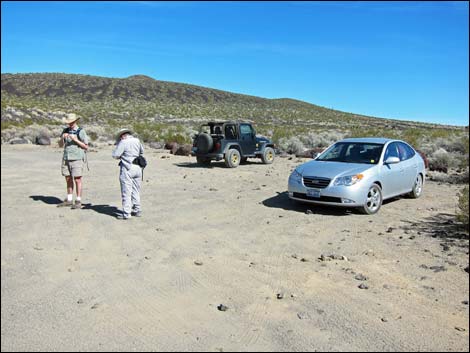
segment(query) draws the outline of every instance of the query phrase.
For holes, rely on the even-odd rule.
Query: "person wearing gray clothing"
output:
[[[120,178],[122,205],[122,214],[118,215],[116,219],[125,220],[130,219],[131,216],[140,217],[142,212],[141,208],[140,195],[142,176],[142,170],[140,166],[133,163],[136,157],[143,155],[144,151],[143,147],[139,139],[133,136],[131,129],[122,129],[116,134],[117,144],[112,153],[112,157],[116,159],[120,159],[119,165],[120,167]]]

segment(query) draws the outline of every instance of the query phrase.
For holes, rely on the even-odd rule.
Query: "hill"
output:
[[[46,111],[74,111],[95,121],[104,123],[114,119],[135,119],[139,121],[168,122],[178,121],[182,122],[212,119],[247,119],[262,124],[293,124],[297,126],[354,128],[362,125],[390,128],[407,128],[412,126],[441,127],[440,125],[385,119],[338,111],[288,98],[270,99],[228,92],[194,85],[156,80],[144,75],[134,75],[127,78],[110,78],[85,75],[53,73],[33,73],[29,74],[1,74],[2,121],[9,120],[4,113],[7,107],[23,108],[36,108]]]

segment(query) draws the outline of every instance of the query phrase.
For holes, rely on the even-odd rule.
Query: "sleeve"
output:
[[[87,135],[85,130],[81,129],[79,133],[79,137],[82,142],[87,145],[89,144],[89,139],[88,135]]]
[[[114,149],[112,153],[112,157],[115,159],[119,159],[122,155],[124,151],[124,145],[121,140],[116,147]]]
[[[144,153],[144,148],[142,143],[140,143],[140,148],[139,155],[143,155]]]

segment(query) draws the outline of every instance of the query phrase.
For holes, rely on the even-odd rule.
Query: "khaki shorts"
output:
[[[62,160],[62,169],[61,167],[62,175],[65,176],[80,177],[83,175],[84,161],[82,160]]]

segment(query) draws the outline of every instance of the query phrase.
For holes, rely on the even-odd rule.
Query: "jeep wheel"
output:
[[[262,160],[264,164],[269,164],[273,163],[275,154],[273,148],[269,147],[266,147],[261,157]]]
[[[230,149],[225,155],[225,162],[226,166],[230,168],[234,168],[236,167],[240,164],[240,160],[241,160],[239,151],[236,149]]]
[[[201,157],[197,156],[196,159],[197,159],[197,163],[200,165],[206,166],[210,165],[211,161],[210,159],[205,157]]]
[[[211,151],[213,147],[213,141],[212,137],[208,134],[206,133],[202,133],[197,136],[196,146],[197,146],[199,152],[204,153],[202,154],[207,153]]]

